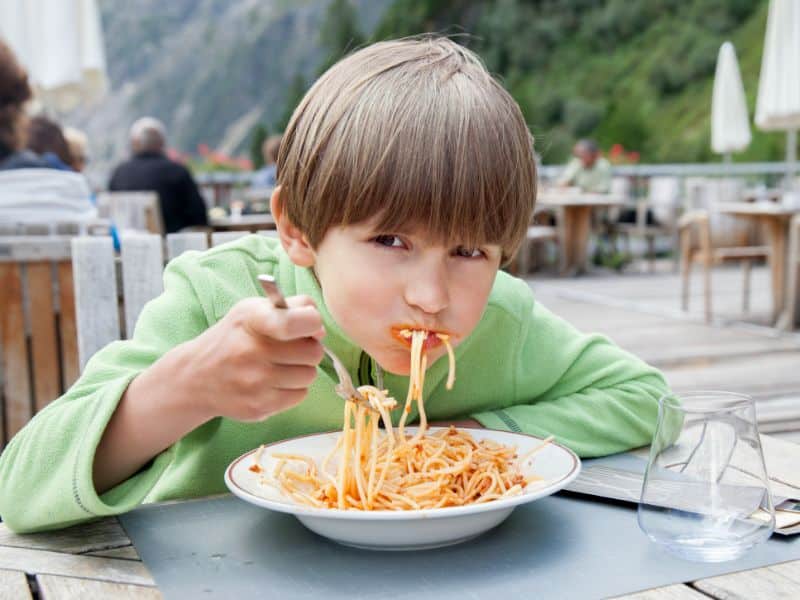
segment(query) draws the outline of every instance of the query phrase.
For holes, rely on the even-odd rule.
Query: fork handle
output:
[[[274,277],[264,274],[258,275],[258,279],[265,293],[272,303],[275,308],[284,309],[288,309],[288,305],[286,302],[285,298],[278,287]]]

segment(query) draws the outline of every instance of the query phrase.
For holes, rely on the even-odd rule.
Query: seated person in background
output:
[[[77,172],[83,172],[88,161],[88,139],[85,133],[78,129],[71,127],[65,127],[63,131],[69,149],[70,161],[69,163],[72,169]]]
[[[601,156],[597,145],[593,140],[583,139],[576,143],[573,149],[573,156],[556,182],[559,187],[573,186],[578,187],[584,192],[605,193],[610,192],[611,178],[611,166],[607,159]]]
[[[109,185],[110,191],[154,191],[158,193],[164,226],[166,233],[176,232],[186,227],[208,225],[205,203],[191,174],[186,167],[168,158],[165,153],[166,143],[166,134],[164,124],[152,117],[143,117],[133,124],[130,131],[130,139],[133,156],[114,169]]]
[[[90,200],[91,192],[87,181],[82,175],[53,169],[43,160],[25,147],[29,129],[24,110],[27,102],[32,96],[26,73],[8,47],[0,40],[0,224],[46,224],[53,225],[66,222],[74,223],[96,218],[96,212]]]
[[[69,147],[59,124],[43,115],[37,115],[31,119],[28,126],[27,141],[27,148],[38,155],[46,163],[49,168],[67,171],[73,170],[70,165],[71,159]]]
[[[277,185],[276,173],[277,169],[277,162],[281,139],[280,134],[266,138],[262,145],[262,153],[264,160],[264,166],[259,170],[254,173],[251,183],[252,188],[271,188]]]
[[[43,160],[25,148],[25,141],[27,129],[27,120],[25,116],[25,105],[32,96],[32,92],[28,82],[27,73],[18,62],[10,48],[0,40],[0,96],[0,171],[4,170],[22,168],[43,168],[47,166]]]

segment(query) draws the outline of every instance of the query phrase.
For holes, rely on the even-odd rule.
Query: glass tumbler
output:
[[[716,562],[735,559],[757,544],[766,540],[774,530],[775,516],[757,426],[754,401],[749,396],[726,392],[709,391],[666,395],[659,402],[658,423],[651,448],[638,509],[639,526],[650,538],[674,554],[689,560]]]

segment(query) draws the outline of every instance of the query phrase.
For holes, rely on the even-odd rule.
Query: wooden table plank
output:
[[[616,597],[628,600],[697,600],[708,599],[705,595],[692,589],[691,587],[681,584],[677,584],[658,588],[656,588],[633,594]]]
[[[142,560],[134,546],[130,545],[125,547],[115,548],[106,550],[96,551],[86,553],[87,555],[126,559],[131,560]]]
[[[772,565],[770,568],[796,583],[796,584],[800,585],[800,561],[791,561]]]
[[[0,523],[0,546],[6,546],[39,550],[45,550],[75,554],[106,550],[121,547],[130,546],[132,543],[116,518],[105,518],[99,520],[56,531],[22,535],[12,532],[4,523]]]
[[[800,597],[800,583],[788,577],[773,566],[753,570],[739,572],[698,581],[693,584],[695,588],[712,597],[727,600],[739,599],[743,600],[764,599],[795,599]],[[797,565],[793,570],[798,571]]]
[[[10,570],[0,569],[0,600],[31,600],[32,598],[26,575],[23,571]]]
[[[50,575],[40,575],[36,577],[41,597],[45,600],[73,600],[77,598],[84,600],[104,600],[110,598],[117,600],[159,600],[164,597],[157,588],[125,584],[97,581],[72,577],[66,577]]]
[[[122,583],[151,586],[156,584],[142,562],[123,559],[67,554],[59,552],[2,546],[0,550],[0,569],[8,569],[22,571],[32,574],[46,574],[81,577],[81,578]]]

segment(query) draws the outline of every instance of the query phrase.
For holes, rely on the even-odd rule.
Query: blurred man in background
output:
[[[133,124],[130,131],[130,139],[133,157],[121,164],[114,170],[109,185],[110,191],[154,191],[158,193],[165,231],[167,233],[177,232],[186,227],[208,225],[205,203],[191,174],[186,167],[168,158],[165,153],[166,145],[166,132],[163,123],[153,117],[143,117]]]
[[[557,184],[562,187],[571,186],[579,187],[583,192],[602,193],[609,193],[611,184],[611,166],[608,160],[602,157],[595,141],[588,139],[582,139],[576,143],[573,149],[573,156],[558,179]]]

